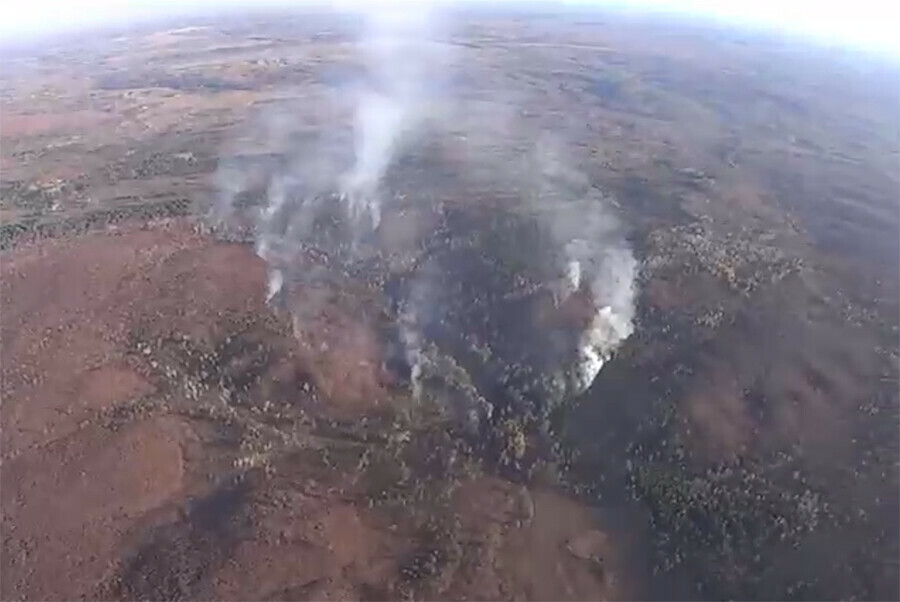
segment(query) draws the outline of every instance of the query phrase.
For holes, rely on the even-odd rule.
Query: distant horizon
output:
[[[258,14],[289,11],[358,12],[395,9],[408,10],[413,6],[443,8],[486,9],[493,12],[584,11],[659,19],[670,19],[679,24],[693,24],[752,34],[771,35],[790,41],[820,47],[854,51],[900,63],[900,36],[895,35],[891,25],[900,22],[900,5],[889,9],[886,3],[869,0],[861,0],[851,6],[845,2],[811,2],[807,0],[792,3],[756,2],[714,2],[707,0],[691,0],[677,3],[666,0],[640,0],[633,2],[618,0],[542,0],[526,3],[504,0],[488,3],[477,0],[437,1],[426,2],[339,0],[335,2],[270,0],[254,3],[243,0],[191,0],[177,3],[173,0],[118,2],[111,0],[80,0],[73,2],[54,0],[32,0],[26,8],[0,3],[0,47],[25,45],[106,29],[140,28],[172,20],[196,20],[237,16],[243,13]],[[48,14],[54,14],[56,19],[47,19]]]

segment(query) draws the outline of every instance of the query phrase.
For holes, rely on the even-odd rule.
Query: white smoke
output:
[[[582,173],[571,167],[573,161],[567,157],[562,145],[548,134],[539,137],[535,150],[532,172],[537,178],[531,184],[536,192],[530,196],[531,210],[539,214],[550,224],[554,237],[563,250],[563,264],[555,295],[559,303],[586,285],[595,312],[579,340],[578,359],[569,372],[570,394],[577,394],[587,389],[618,347],[633,331],[635,284],[637,273],[637,263],[622,234],[622,227],[610,209],[610,199],[593,187]]]
[[[427,73],[440,67],[440,60],[448,48],[433,41],[432,14],[427,2],[394,8],[382,6],[365,13],[366,24],[360,47],[367,73],[366,85],[358,100],[355,118],[355,162],[351,170],[343,176],[340,186],[343,197],[349,202],[351,215],[358,218],[368,214],[373,227],[379,226],[381,212],[380,183],[404,138],[412,133],[423,117],[429,81],[435,79]]]
[[[298,148],[289,124],[279,117],[258,133],[288,158],[272,167],[220,168],[222,218],[234,219],[239,199],[255,186],[265,198],[254,219],[256,252],[269,264],[267,299],[271,301],[294,282],[335,284],[332,272],[349,272],[386,251],[381,237],[393,217],[409,208],[403,198],[423,199],[429,196],[414,186],[399,192],[386,184],[392,170],[430,123],[447,143],[442,148],[450,159],[437,168],[452,175],[453,190],[440,190],[440,197],[467,203],[471,185],[479,197],[511,199],[512,210],[534,221],[552,240],[548,253],[557,264],[555,274],[541,268],[545,292],[549,290],[559,311],[572,298],[589,300],[591,314],[581,322],[550,374],[554,397],[576,395],[586,390],[633,328],[636,263],[606,196],[596,189],[550,136],[533,137],[518,123],[515,110],[497,110],[486,102],[480,114],[473,104],[459,102],[448,120],[432,94],[453,56],[446,45],[435,41],[434,16],[425,4],[367,13],[359,49],[366,76],[354,95],[351,135],[325,134],[306,147]],[[457,400],[473,424],[490,413],[490,408],[458,359],[425,334],[439,317],[432,310],[449,295],[448,284],[440,261],[420,263],[409,278],[397,325],[415,396],[421,399],[427,386],[440,391],[439,398]],[[431,234],[430,226],[412,226],[418,230],[398,250],[414,257]],[[292,308],[295,332],[303,332],[304,308]],[[449,245],[465,246],[468,232],[451,232]],[[414,184],[440,188],[438,174],[428,175]],[[536,334],[525,340],[540,341],[542,325],[522,323],[521,329],[534,328]],[[340,130],[336,120],[316,124],[319,131]],[[546,250],[526,247],[513,251],[527,257]],[[326,262],[312,265],[307,257],[311,251]],[[475,333],[454,333],[462,340],[477,339]],[[465,284],[476,289],[482,284],[474,280]]]

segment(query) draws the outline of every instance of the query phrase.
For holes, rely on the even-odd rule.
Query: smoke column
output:
[[[425,7],[404,7],[404,11],[383,9],[363,14],[364,25],[358,47],[365,74],[352,93],[352,128],[332,116],[317,120],[315,132],[301,144],[291,137],[289,115],[253,132],[285,158],[255,166],[220,164],[219,218],[232,221],[244,211],[247,197],[261,198],[251,219],[257,253],[269,265],[268,301],[292,296],[289,306],[296,335],[301,338],[330,304],[328,290],[340,289],[354,279],[402,282],[391,295],[399,345],[408,365],[413,396],[434,398],[473,428],[491,414],[496,396],[524,400],[523,412],[552,405],[585,391],[633,328],[636,264],[606,195],[580,173],[551,136],[528,130],[518,119],[515,103],[437,99],[434,94],[456,54],[435,39],[433,14]],[[397,227],[411,214],[414,218],[398,238]]]
[[[367,213],[373,227],[377,227],[381,213],[380,183],[404,137],[410,135],[422,117],[421,110],[426,98],[427,69],[434,66],[438,46],[430,41],[431,15],[426,3],[398,8],[377,8],[365,14],[365,32],[360,45],[368,75],[366,85],[358,101],[355,119],[355,165],[342,179],[341,192],[350,205],[351,214],[357,218]]]
[[[578,358],[570,375],[571,394],[577,394],[587,389],[621,342],[633,333],[635,283],[637,272],[637,263],[623,236],[620,223],[609,210],[609,199],[592,187],[583,174],[569,168],[562,149],[546,136],[540,139],[535,150],[536,171],[539,181],[533,185],[538,192],[531,200],[545,210],[550,206],[546,218],[558,244],[564,249],[561,284],[558,296],[561,302],[575,292],[586,288],[594,310],[592,318],[580,337],[578,349]]]

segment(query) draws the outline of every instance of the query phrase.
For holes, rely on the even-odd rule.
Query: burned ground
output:
[[[450,415],[411,399],[403,370],[390,362],[391,297],[368,274],[336,292],[296,284],[282,306],[265,303],[266,269],[240,228],[223,229],[209,217],[224,166],[239,164],[263,174],[290,159],[257,135],[260,128],[316,137],[317,124],[345,110],[327,103],[361,70],[352,46],[352,22],[269,17],[73,40],[5,60],[0,111],[2,286],[2,565],[0,597],[169,599],[498,598],[896,598],[898,594],[898,211],[897,69],[864,57],[771,39],[659,23],[570,14],[558,17],[471,15],[451,39],[462,55],[448,81],[472,111],[454,117],[505,135],[497,152],[529,145],[535,132],[553,130],[589,186],[611,196],[640,263],[636,329],[587,392],[545,412],[500,411],[474,440]],[[458,199],[466,185],[433,167],[460,159],[446,150],[407,158],[388,178],[425,178],[433,197],[452,204],[444,216],[412,212],[385,224],[386,237],[400,241],[414,222],[491,220],[490,199]],[[292,302],[316,309],[298,328],[287,310]]]

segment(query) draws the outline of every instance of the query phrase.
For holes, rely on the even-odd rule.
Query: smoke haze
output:
[[[611,207],[610,198],[570,165],[564,143],[546,132],[530,131],[519,121],[514,105],[447,94],[452,75],[466,70],[465,52],[437,38],[434,15],[423,9],[366,14],[357,50],[365,74],[331,100],[333,109],[317,109],[320,119],[310,126],[286,114],[268,115],[248,136],[269,151],[251,156],[247,140],[233,145],[242,160],[222,160],[218,176],[221,193],[213,214],[230,229],[251,233],[258,253],[269,264],[268,300],[288,307],[300,342],[309,345],[311,327],[337,298],[322,291],[355,291],[361,281],[380,291],[394,318],[394,342],[383,341],[384,348],[399,347],[413,395],[441,403],[468,427],[476,429],[497,403],[539,413],[584,391],[632,329],[636,264]]]

